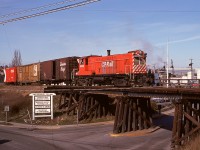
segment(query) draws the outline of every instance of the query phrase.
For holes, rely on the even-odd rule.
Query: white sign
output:
[[[35,104],[35,108],[50,108],[50,105],[40,106],[36,106]]]
[[[5,113],[6,112],[9,112],[9,105],[6,105],[4,108]]]
[[[38,101],[45,100],[50,100],[50,96],[46,96],[44,95],[45,96],[38,95],[40,96],[35,96],[35,100],[40,100]]]
[[[50,101],[35,101],[35,105],[49,105],[49,107],[51,103],[50,102]]]
[[[32,111],[33,109],[32,115],[34,121],[36,117],[51,117],[52,120],[53,118],[53,96],[57,94],[54,93],[33,93],[29,95],[32,96]]]
[[[52,111],[49,109],[35,109],[35,113],[50,113]]]

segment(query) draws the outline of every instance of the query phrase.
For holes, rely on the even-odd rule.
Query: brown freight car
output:
[[[56,64],[55,60],[48,60],[50,61],[45,61],[40,63],[40,82],[44,84],[51,84],[54,80],[55,82],[55,75],[56,71],[55,67],[56,69],[55,62]]]
[[[28,84],[35,83],[40,81],[40,63],[36,63],[32,64],[20,66],[17,67],[17,82],[20,84]]]
[[[77,70],[78,68],[78,64],[77,59],[80,57],[67,57],[65,58],[61,58],[59,59],[42,62],[40,63],[41,69],[41,75],[40,73],[41,82],[47,84],[59,84],[64,83],[68,85],[71,84],[73,76],[74,70]]]

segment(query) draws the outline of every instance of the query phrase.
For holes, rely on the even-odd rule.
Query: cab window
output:
[[[143,65],[145,64],[145,59],[141,57],[140,60],[140,64]]]
[[[139,65],[139,57],[135,57],[134,65]]]
[[[135,59],[134,64],[137,65],[144,65],[146,63],[144,58],[140,57],[135,57]]]

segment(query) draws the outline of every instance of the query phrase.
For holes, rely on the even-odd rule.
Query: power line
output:
[[[26,13],[28,12],[41,10],[49,7],[61,5],[67,3],[74,1],[77,1],[75,0],[64,0],[66,1],[56,2],[58,3],[53,3],[41,6],[29,9],[23,10],[16,12],[7,14],[0,16],[0,18],[4,18],[16,15]]]
[[[18,21],[26,19],[40,16],[56,12],[69,9],[73,8],[78,7],[92,3],[100,1],[101,0],[88,0],[84,1],[77,3],[61,7],[45,11],[29,15],[16,18],[5,20],[0,22],[0,24],[5,24],[11,22]]]
[[[200,13],[200,10],[93,10],[91,11],[100,12],[111,12],[128,13]],[[58,3],[53,3],[37,7],[29,9],[19,11],[12,13],[7,14],[0,16],[0,18],[6,18],[12,16],[29,12],[41,10],[49,7],[56,6],[71,2],[75,1],[77,0],[64,0],[66,1],[56,2]],[[82,10],[76,10],[79,11],[84,11]]]
[[[100,12],[110,12],[125,13],[200,13],[200,10],[176,10],[178,11],[174,10],[90,10],[88,11]],[[78,11],[86,11],[88,10],[75,10]]]

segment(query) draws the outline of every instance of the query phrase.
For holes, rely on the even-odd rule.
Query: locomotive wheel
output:
[[[91,86],[92,83],[90,79],[78,79],[77,81],[77,85],[80,86]]]

